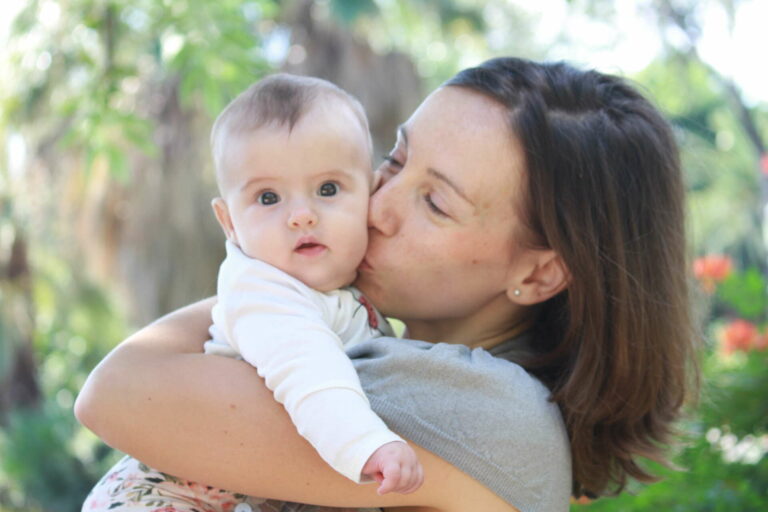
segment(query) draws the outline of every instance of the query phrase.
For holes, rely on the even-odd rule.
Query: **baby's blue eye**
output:
[[[333,196],[337,194],[338,190],[338,185],[333,182],[327,182],[322,184],[319,190],[319,196]]]
[[[259,195],[258,200],[260,204],[267,206],[275,204],[280,201],[280,197],[274,192],[270,191],[266,191]]]

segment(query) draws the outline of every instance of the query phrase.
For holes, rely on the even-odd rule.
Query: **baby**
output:
[[[355,482],[378,480],[378,492],[412,492],[422,484],[422,470],[413,450],[372,412],[344,346],[391,332],[388,324],[355,288],[342,288],[352,282],[367,245],[367,208],[373,181],[367,120],[360,104],[345,92],[324,80],[278,74],[256,83],[235,99],[219,116],[212,131],[212,147],[221,197],[213,199],[213,210],[226,235],[227,256],[219,271],[218,302],[213,311],[212,340],[205,344],[206,353],[242,358],[256,367],[277,400],[284,405],[296,427],[331,467]],[[128,456],[116,464],[86,498],[82,511],[134,512],[140,510],[202,510],[202,504],[236,512],[249,512],[265,500],[187,481],[155,470]]]
[[[212,130],[211,143],[221,197],[212,200],[214,212],[227,237],[227,256],[219,271],[218,302],[213,311],[212,341],[206,343],[206,353],[241,357],[254,366],[278,401],[283,404],[298,430],[332,468],[355,482],[375,480],[381,483],[377,492],[412,492],[422,484],[421,469],[414,451],[371,410],[352,364],[343,351],[345,346],[391,332],[389,326],[356,289],[348,288],[367,247],[367,209],[374,178],[371,166],[371,143],[365,113],[357,100],[327,81],[278,73],[256,83],[235,99],[219,116]]]

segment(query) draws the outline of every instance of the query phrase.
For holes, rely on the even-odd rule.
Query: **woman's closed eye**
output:
[[[388,154],[383,157],[384,161],[379,169],[382,176],[382,185],[393,176],[402,170],[405,164],[392,154]],[[433,199],[431,191],[422,195],[424,201],[431,212],[440,217],[451,217],[437,205]]]
[[[383,159],[387,165],[394,167],[398,169],[402,168],[403,164],[392,155],[385,155],[384,154]]]
[[[402,170],[404,164],[394,156],[391,154],[383,155],[383,161],[377,170],[380,177],[377,189],[385,184],[394,176]]]
[[[430,193],[425,193],[423,196],[424,201],[432,212],[441,217],[449,217],[447,213],[440,209],[434,202]]]
[[[383,156],[383,161],[379,169],[386,177],[394,175],[404,168],[404,162],[391,154],[387,155]]]

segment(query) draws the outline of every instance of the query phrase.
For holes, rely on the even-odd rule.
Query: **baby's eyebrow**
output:
[[[270,178],[264,177],[255,177],[248,179],[240,188],[241,193],[254,184],[261,181],[265,181],[269,179]]]
[[[321,172],[315,175],[315,178],[331,178],[338,177],[342,178],[353,179],[355,173],[345,169],[334,168],[326,171]]]

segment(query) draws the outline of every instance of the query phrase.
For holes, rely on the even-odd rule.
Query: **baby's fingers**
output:
[[[402,487],[402,480],[404,468],[399,463],[393,462],[385,463],[381,470],[383,477],[381,484],[377,490],[378,495],[382,495],[394,491],[399,491]]]
[[[417,490],[423,483],[423,469],[420,463],[416,463],[415,467],[411,473],[411,478],[406,488],[400,491],[402,494],[406,494],[411,493]]]

